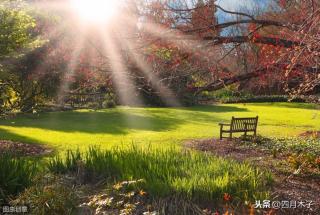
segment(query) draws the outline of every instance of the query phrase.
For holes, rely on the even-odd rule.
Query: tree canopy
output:
[[[168,105],[191,104],[207,92],[219,90],[228,85],[236,85],[237,90],[247,90],[253,93],[268,94],[308,95],[317,93],[319,89],[319,76],[318,66],[320,49],[319,42],[320,4],[316,1],[292,1],[274,0],[263,7],[253,7],[249,10],[230,11],[222,7],[214,0],[203,1],[169,0],[139,1],[125,0],[121,5],[121,10],[106,22],[87,23],[78,17],[67,4],[60,1],[45,1],[2,0],[0,6],[0,33],[1,41],[0,45],[2,102],[2,106],[27,111],[34,109],[39,104],[45,102],[63,103],[73,95],[108,92],[117,104],[145,104]]]

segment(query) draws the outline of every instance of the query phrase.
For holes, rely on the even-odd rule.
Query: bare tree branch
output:
[[[199,32],[206,31],[211,29],[212,30],[221,29],[237,25],[242,24],[256,24],[264,26],[262,27],[268,26],[272,26],[283,27],[288,28],[292,30],[296,30],[296,27],[294,26],[290,26],[284,23],[276,21],[270,20],[238,20],[236,21],[232,21],[218,24],[209,26],[204,28],[200,28],[192,29],[184,31],[186,33]]]
[[[296,46],[305,46],[298,41],[294,41],[276,38],[260,36],[260,37],[240,36],[225,36],[227,37],[219,36],[207,36],[202,39],[206,40],[210,40],[212,41],[212,45],[216,45],[230,43],[244,43],[251,42],[269,45],[280,46],[287,48],[292,48]]]
[[[223,88],[226,86],[243,81],[249,80],[253,78],[256,78],[270,70],[271,67],[265,67],[253,71],[248,73],[238,75],[231,77],[220,79],[211,83],[210,83],[203,87],[194,88],[192,89],[195,93],[196,95],[204,91],[215,91]],[[294,69],[298,70],[302,70],[309,73],[316,73],[320,72],[315,68],[311,67],[305,67],[302,65],[296,65]],[[287,65],[281,64],[274,64],[276,65],[272,65],[272,67],[279,68],[284,67]]]

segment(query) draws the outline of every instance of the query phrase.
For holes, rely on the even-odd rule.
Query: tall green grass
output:
[[[116,148],[112,150],[101,150],[97,148],[91,148],[82,154],[76,151],[68,151],[64,158],[58,157],[50,160],[49,165],[49,170],[55,173],[65,173],[66,171],[77,172],[81,169],[86,172],[88,178],[99,176],[115,180],[121,180],[142,179],[146,181],[144,188],[154,196],[166,196],[174,194],[181,194],[192,200],[204,202],[213,201],[218,204],[222,199],[224,194],[227,193],[231,195],[233,199],[241,202],[264,198],[268,196],[267,186],[272,180],[270,173],[263,172],[245,163],[241,164],[235,161],[211,156],[211,155],[190,151],[182,151],[175,148],[166,149],[162,149],[150,147],[146,148],[141,148],[134,145],[132,147]],[[81,165],[76,171],[74,165]]]
[[[0,154],[0,204],[7,201],[9,197],[13,196],[24,190],[27,187],[31,185],[34,177],[37,172],[38,168],[35,162],[31,163],[28,159],[24,158],[17,158],[10,154]]]

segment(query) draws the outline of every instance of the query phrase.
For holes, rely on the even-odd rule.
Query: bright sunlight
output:
[[[109,21],[118,11],[120,6],[120,1],[118,0],[70,0],[72,9],[74,9],[78,16],[85,21],[93,23],[105,23]]]

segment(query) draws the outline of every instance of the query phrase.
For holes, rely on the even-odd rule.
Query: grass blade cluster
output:
[[[27,187],[31,185],[34,177],[38,170],[38,168],[35,162],[31,162],[26,158],[18,158],[13,155],[5,153],[3,154],[0,153],[0,204],[8,200],[9,197],[13,196],[22,191]]]
[[[101,150],[98,148],[91,148],[82,154],[78,151],[67,151],[65,158],[57,157],[49,161],[49,171],[56,173],[60,173],[73,172],[78,174],[80,170],[85,171],[86,178],[91,178],[99,176],[115,180],[145,179],[145,189],[151,194],[157,196],[165,196],[173,194],[181,194],[195,201],[213,201],[218,202],[222,201],[224,193],[231,194],[233,200],[238,200],[242,202],[268,197],[267,186],[272,180],[271,174],[259,170],[245,163],[242,164],[232,160],[220,158],[205,154],[192,151],[182,151],[176,148],[166,149],[152,148],[154,147],[141,148],[135,145],[124,148],[115,148],[111,150]]]

